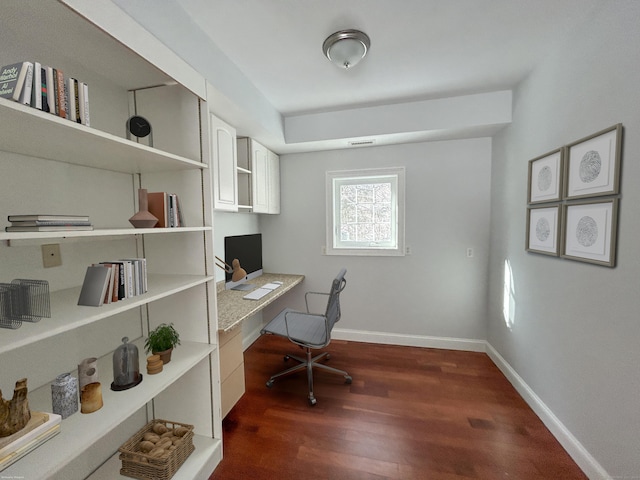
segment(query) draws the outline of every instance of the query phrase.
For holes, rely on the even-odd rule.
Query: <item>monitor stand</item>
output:
[[[253,290],[255,286],[253,284],[247,283],[242,283],[242,284],[232,287],[231,290],[247,291],[252,290]]]

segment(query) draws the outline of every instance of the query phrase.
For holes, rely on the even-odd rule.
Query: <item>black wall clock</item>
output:
[[[153,146],[152,131],[151,123],[142,116],[134,115],[127,120],[126,125],[127,134],[127,138],[130,140],[132,135],[138,138],[142,138],[149,137],[149,146]]]

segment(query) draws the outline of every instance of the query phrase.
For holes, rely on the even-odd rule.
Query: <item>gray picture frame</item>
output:
[[[615,195],[619,193],[620,172],[622,141],[622,124],[617,124],[581,139],[566,146],[566,154],[564,180],[564,199],[569,200],[610,195]]]
[[[527,208],[526,237],[526,242],[525,249],[529,252],[543,254],[558,257],[560,249],[562,222],[562,215],[563,211],[560,204],[551,205],[532,207]]]
[[[528,177],[527,200],[529,205],[560,201],[563,195],[564,159],[566,155],[564,146],[554,150],[533,159],[528,162]]]
[[[619,198],[608,198],[568,203],[563,206],[563,223],[561,245],[563,246],[560,257],[609,267],[614,267],[616,258],[617,220]]]

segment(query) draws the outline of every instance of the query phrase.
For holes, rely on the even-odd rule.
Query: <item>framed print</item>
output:
[[[562,257],[611,267],[615,266],[615,255],[617,220],[618,198],[606,200],[585,202],[564,205],[563,221],[564,220]]]
[[[559,250],[561,221],[561,209],[559,205],[545,207],[527,208],[527,217],[526,250],[530,252],[539,253],[555,256],[559,256]]]
[[[529,161],[528,170],[528,203],[531,204],[561,200],[564,149],[561,148]]]
[[[565,179],[565,199],[571,199],[608,195],[619,194],[620,159],[621,155],[622,125],[618,124],[567,146],[567,153]]]

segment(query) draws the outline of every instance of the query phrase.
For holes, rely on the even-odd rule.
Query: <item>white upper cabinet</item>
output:
[[[226,211],[238,211],[237,155],[236,144],[236,130],[230,125],[210,113],[209,117],[210,123],[210,144],[212,163],[212,176],[214,203],[214,209]]]
[[[250,138],[238,138],[238,156],[247,156],[238,162],[242,163],[246,163],[249,167],[251,177],[250,184],[250,200],[253,213],[257,213],[276,214],[280,213],[280,199],[279,156],[272,152],[256,141]]]

